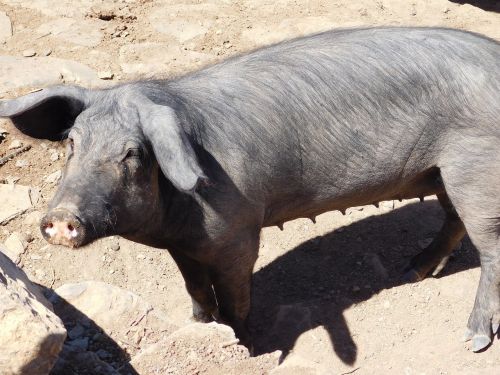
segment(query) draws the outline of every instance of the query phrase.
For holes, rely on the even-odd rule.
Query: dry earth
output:
[[[477,253],[467,238],[442,275],[413,285],[402,285],[398,278],[407,261],[422,248],[439,229],[443,214],[435,200],[429,197],[425,202],[386,202],[379,207],[352,208],[343,217],[338,211],[321,215],[316,224],[303,220],[286,223],[283,233],[274,227],[263,230],[260,256],[255,271],[251,326],[255,339],[256,355],[282,350],[280,365],[273,374],[487,374],[500,374],[500,344],[498,340],[484,353],[474,355],[460,339],[473,303],[479,276]],[[326,1],[260,0],[239,1],[219,0],[194,1],[100,0],[0,0],[0,98],[8,98],[35,88],[59,82],[75,82],[94,87],[141,77],[168,77],[282,39],[335,27],[363,25],[435,25],[453,27],[479,32],[500,40],[500,3],[495,1],[397,0]],[[26,234],[27,248],[19,256],[20,264],[33,280],[48,288],[86,280],[103,281],[134,292],[167,316],[172,323],[181,327],[189,324],[190,301],[179,272],[167,252],[135,244],[120,238],[104,239],[78,251],[46,244],[39,233],[37,221],[55,190],[64,158],[64,145],[56,143],[35,141],[22,136],[5,120],[0,125],[7,133],[0,145],[0,158],[12,152],[9,147],[16,139],[33,147],[0,167],[0,181],[40,188],[39,198],[31,209],[0,227],[0,243],[16,232]],[[118,368],[134,348],[122,343],[112,351],[107,343],[108,354],[100,357],[105,362]],[[175,373],[204,373],[203,360],[190,367],[176,366],[176,361],[183,362],[182,349],[175,355],[156,360],[174,361],[168,364]],[[224,371],[245,375],[268,371],[242,365]],[[100,350],[98,341],[92,343],[92,351]]]

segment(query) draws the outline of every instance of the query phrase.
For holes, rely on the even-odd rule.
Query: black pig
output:
[[[446,213],[446,221],[433,243],[413,260],[407,278],[420,279],[439,268],[466,231],[481,254],[481,276],[475,304],[468,323],[467,339],[472,339],[472,349],[477,352],[489,345],[500,324],[500,105],[500,43],[482,36],[457,30],[433,28],[370,28],[332,31],[280,43],[171,80],[133,82],[100,91],[71,86],[54,87],[0,103],[0,116],[10,117],[17,128],[31,137],[59,140],[68,138],[68,158],[61,183],[40,226],[47,241],[78,248],[100,237],[117,234],[134,241],[169,250],[180,269],[193,300],[193,317],[204,322],[216,316],[229,323],[243,341],[248,343],[246,321],[249,310],[252,269],[258,252],[261,227],[279,225],[286,221],[384,200],[419,197],[436,194]]]

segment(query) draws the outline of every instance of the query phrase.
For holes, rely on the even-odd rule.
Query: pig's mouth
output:
[[[55,245],[61,245],[73,248],[77,248],[89,243],[96,237],[93,234],[79,217],[65,209],[56,209],[49,212],[42,220],[40,226],[41,232],[46,241]]]

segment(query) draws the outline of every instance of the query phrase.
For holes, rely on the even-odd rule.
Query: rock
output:
[[[104,359],[111,358],[111,354],[105,350],[104,349],[100,349],[95,352],[98,357],[102,359]]]
[[[22,147],[22,144],[20,140],[15,139],[15,140],[12,141],[8,147],[9,150],[16,149]]]
[[[54,172],[45,177],[45,182],[53,184],[57,183],[60,179],[62,175],[62,174],[61,170],[58,170]]]
[[[76,326],[69,331],[68,332],[68,337],[72,340],[73,340],[82,336],[84,332],[84,327],[79,324],[76,325]]]
[[[30,165],[28,161],[24,159],[20,159],[16,161],[15,166],[19,168],[24,168]]]
[[[71,346],[73,349],[81,351],[86,351],[88,348],[89,342],[89,338],[87,337],[82,337],[84,338],[79,338],[69,341],[68,341],[67,345]]]
[[[45,56],[48,56],[52,54],[52,49],[48,48],[46,50],[45,48],[41,54],[41,55]]]
[[[103,282],[88,281],[74,284],[66,284],[55,290],[55,294],[62,298],[51,299],[58,314],[66,321],[66,316],[71,321],[72,310],[77,310],[91,320],[116,342],[135,342],[134,346],[126,349],[132,354],[143,347],[156,343],[163,337],[176,328],[166,317],[141,298],[133,293]]]
[[[13,262],[17,264],[20,260],[20,256],[25,252],[27,246],[27,242],[24,237],[17,232],[13,232],[7,239],[4,244],[5,245],[4,252],[11,260]]]
[[[120,250],[120,246],[118,242],[114,243],[113,242],[110,246],[110,250],[116,251]]]
[[[45,35],[49,34],[61,40],[78,45],[88,47],[94,47],[100,44],[103,37],[103,35],[99,30],[101,25],[101,21],[91,20],[78,20],[64,17],[49,22],[42,25],[36,31],[41,35]]]
[[[63,345],[66,335],[66,331],[61,321],[52,311],[51,305],[45,298],[38,287],[31,283],[25,273],[0,252],[0,328],[0,374],[14,374],[47,375],[52,368]]]
[[[109,80],[113,78],[114,76],[114,74],[110,71],[101,71],[97,73],[98,77],[99,78],[105,80]]]
[[[36,55],[36,51],[32,49],[27,49],[22,52],[22,55],[25,57],[32,57]]]
[[[40,222],[43,216],[43,213],[39,211],[33,211],[26,215],[26,216],[24,219],[24,223],[28,225],[38,225]]]
[[[235,374],[239,373],[258,374],[266,373],[278,366],[280,351],[251,358],[247,349],[243,346],[237,344],[233,330],[227,326],[215,323],[195,323],[183,327],[157,343],[140,352],[132,358],[130,364],[140,374],[172,373],[172,367],[176,367],[174,373],[179,374],[192,374],[194,369],[204,374]]]
[[[59,159],[59,155],[57,151],[58,150],[52,149],[47,150],[49,151],[50,155],[50,160],[53,162],[57,161]]]
[[[37,200],[38,191],[37,189],[26,186],[10,184],[0,184],[0,202],[3,202],[0,206],[0,225],[6,224],[9,221],[20,215],[32,207],[32,204],[35,204]]]
[[[90,85],[94,82],[98,80],[96,73],[88,67],[75,61],[60,59],[52,57],[34,57],[30,59],[24,59],[20,57],[10,56],[0,56],[0,93],[7,92],[17,89],[30,87],[31,88],[43,87],[61,83],[77,83]]]
[[[4,42],[9,39],[12,35],[12,26],[10,18],[9,18],[5,12],[1,11],[0,12],[0,43]]]

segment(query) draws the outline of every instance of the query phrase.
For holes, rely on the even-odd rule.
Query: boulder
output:
[[[51,304],[47,301],[38,287],[31,283],[25,273],[20,269],[6,256],[0,250],[0,374],[5,375],[23,374],[36,375],[48,374],[55,362],[66,338],[66,331],[60,319],[53,313]]]

